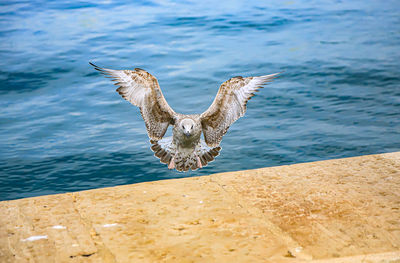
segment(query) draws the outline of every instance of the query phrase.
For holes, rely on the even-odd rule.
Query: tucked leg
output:
[[[200,158],[199,159],[198,155],[196,155],[197,163],[198,168],[203,168]]]
[[[175,167],[175,160],[174,159],[176,158],[173,157],[170,162],[168,166],[168,169],[174,169]]]

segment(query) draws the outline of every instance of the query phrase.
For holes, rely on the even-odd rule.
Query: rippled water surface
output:
[[[125,1],[60,1],[1,1],[0,9],[0,200],[11,199],[171,178],[201,175],[213,173],[394,151],[400,151],[400,6],[397,1],[283,1],[174,1]],[[186,173],[171,172],[154,157],[150,149],[144,124],[137,109],[119,97],[111,82],[89,67],[89,60],[105,67],[117,69],[139,67],[146,69],[157,77],[168,103],[177,111],[184,113],[200,113],[210,105],[221,83],[235,75],[249,76],[285,71],[281,77],[251,100],[245,117],[238,120],[224,137],[221,156],[201,171]]]

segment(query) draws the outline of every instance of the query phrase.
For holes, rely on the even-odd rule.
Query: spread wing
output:
[[[265,84],[273,80],[279,73],[274,74],[256,77],[249,77],[245,78],[241,77],[235,77],[225,82],[221,85],[217,94],[211,106],[200,116],[203,132],[207,145],[211,147],[217,147],[221,141],[223,136],[227,131],[230,125],[245,114],[247,101],[253,96],[255,92]]]
[[[116,91],[126,100],[139,108],[145,123],[149,137],[153,140],[160,140],[164,135],[169,125],[173,123],[175,114],[176,114],[168,104],[165,99],[162,93],[156,78],[146,71],[138,68],[134,70],[116,70],[101,68],[91,63],[90,63],[95,69],[114,80],[119,87]]]

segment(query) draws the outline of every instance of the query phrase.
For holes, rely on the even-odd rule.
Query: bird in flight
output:
[[[156,78],[146,71],[139,68],[132,70],[117,70],[102,68],[90,63],[94,68],[113,80],[118,87],[117,91],[123,98],[139,108],[145,123],[152,149],[161,162],[167,164],[169,169],[175,169],[179,171],[197,170],[204,167],[218,155],[221,149],[220,142],[230,126],[239,118],[245,114],[247,102],[258,89],[275,78],[280,73],[254,77],[233,77],[222,84],[211,106],[204,113],[188,115],[177,113],[169,106],[163,95]],[[173,137],[163,138],[170,124],[173,126]],[[204,140],[200,137],[203,132]]]

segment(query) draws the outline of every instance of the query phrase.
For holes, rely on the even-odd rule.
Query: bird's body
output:
[[[188,115],[178,114],[172,130],[173,136],[157,141],[151,140],[152,145],[151,149],[155,152],[155,156],[160,158],[160,162],[168,164],[168,168],[180,171],[196,170],[197,169],[207,165],[208,162],[213,161],[218,154],[222,147],[213,147],[215,148],[208,147],[206,143],[201,138],[202,130],[200,118],[200,115]]]
[[[230,125],[245,113],[247,102],[261,86],[273,79],[277,74],[255,77],[234,77],[222,84],[212,105],[203,114],[186,115],[174,112],[167,103],[158,84],[157,79],[147,72],[137,68],[133,71],[129,70],[114,70],[101,68],[91,63],[96,69],[117,81],[116,85],[120,86],[117,90],[121,96],[139,108],[146,125],[151,144],[151,148],[162,163],[167,164],[169,169],[174,169],[181,171],[195,170],[204,167],[218,155],[221,149],[220,144],[222,137],[227,131]],[[169,125],[173,126],[172,137],[163,138]],[[204,140],[200,137],[204,134]]]

